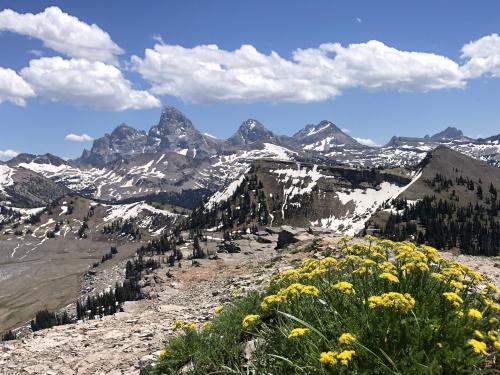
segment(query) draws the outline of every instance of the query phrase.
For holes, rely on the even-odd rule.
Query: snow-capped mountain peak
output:
[[[236,133],[231,137],[227,141],[229,145],[234,146],[242,146],[251,144],[257,142],[272,142],[275,140],[276,136],[262,124],[258,121],[254,119],[248,119],[242,123]]]
[[[361,148],[365,147],[356,141],[356,140],[345,133],[330,121],[324,120],[315,125],[311,124],[307,126],[295,134],[291,137],[300,144],[302,149],[307,151],[326,152],[337,147],[352,147]]]

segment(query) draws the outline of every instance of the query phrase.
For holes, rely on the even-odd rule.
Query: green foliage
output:
[[[258,308],[261,296],[255,293],[244,298],[234,301],[231,306],[222,310],[220,314],[203,328],[198,331],[184,326],[183,322],[176,322],[183,333],[171,340],[167,349],[169,355],[164,355],[151,374],[178,374],[178,369],[192,364],[191,374],[204,375],[208,373],[220,371],[231,373],[228,369],[236,371],[242,366],[243,361],[241,355],[246,340],[250,338],[250,334],[245,332],[241,325],[242,318]]]
[[[395,243],[389,240],[379,241],[369,236],[366,243],[348,244],[347,239],[333,257],[327,257],[321,260],[307,259],[298,267],[276,275],[267,290],[260,296],[253,294],[225,307],[222,312],[209,323],[208,328],[197,331],[194,326],[181,325],[183,332],[171,340],[160,357],[152,374],[177,374],[181,368],[192,374],[224,373],[283,374],[488,374],[499,355],[500,345],[499,320],[500,304],[493,301],[494,285],[485,282],[480,274],[465,266],[443,260],[435,249],[427,246],[417,247],[410,243]],[[244,357],[244,348],[253,343],[255,348],[249,359]]]

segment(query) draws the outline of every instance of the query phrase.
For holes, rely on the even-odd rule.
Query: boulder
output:
[[[309,233],[313,235],[326,235],[333,234],[333,230],[329,229],[330,228],[314,227],[309,227],[308,230]]]
[[[281,249],[290,244],[298,242],[298,239],[296,238],[298,234],[296,230],[289,226],[282,226],[280,231],[278,235],[277,247],[275,248],[280,249]]]

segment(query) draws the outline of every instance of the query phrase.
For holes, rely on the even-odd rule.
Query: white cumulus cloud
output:
[[[90,25],[81,21],[76,17],[63,12],[60,8],[53,6],[47,8],[42,12],[37,14],[27,13],[21,14],[10,9],[6,9],[0,12],[0,30],[8,31],[24,35],[41,40],[45,46],[56,51],[71,57],[84,58],[89,60],[100,61],[111,63],[116,63],[116,55],[122,54],[123,50],[112,40],[109,34],[94,24]]]
[[[3,160],[12,158],[18,155],[20,153],[16,151],[11,149],[7,149],[5,150],[0,150],[0,159],[2,159]]]
[[[402,51],[388,46],[381,42],[372,40],[365,43],[351,44],[345,47],[337,43],[322,44],[318,48],[298,49],[293,52],[292,59],[286,59],[274,52],[267,55],[260,52],[252,45],[244,45],[233,51],[226,51],[215,45],[202,45],[191,48],[187,48],[177,45],[157,44],[152,48],[146,49],[144,57],[132,56],[132,69],[140,73],[143,78],[151,83],[153,93],[163,95],[173,95],[192,102],[229,101],[251,102],[258,101],[312,102],[325,100],[339,95],[343,90],[354,87],[361,87],[369,89],[391,89],[422,92],[446,88],[463,88],[466,84],[463,74],[458,64],[449,58],[431,53]]]
[[[52,101],[63,102],[78,105],[88,105],[98,109],[118,111],[129,109],[139,109],[159,107],[161,102],[155,97],[146,91],[133,89],[131,83],[123,77],[122,72],[114,66],[100,62],[90,61],[83,59],[73,59],[67,60],[60,57],[48,57],[29,61],[29,66],[21,70],[20,75],[31,85],[38,96],[45,97]]]
[[[27,98],[35,96],[34,92],[30,85],[21,77],[17,74],[14,70],[0,67],[0,103],[7,101],[20,106],[25,106]]]
[[[79,142],[86,142],[93,141],[94,139],[94,138],[86,134],[76,135],[78,134],[71,133],[69,134],[67,134],[64,139],[68,141]]]
[[[354,137],[355,140],[359,143],[367,146],[374,147],[380,147],[380,144],[377,144],[376,142],[369,138],[362,138]]]
[[[462,58],[469,60],[462,67],[465,75],[469,78],[476,78],[481,76],[484,74],[490,74],[495,77],[500,77],[500,36],[494,33],[471,42],[464,45],[462,49]]]

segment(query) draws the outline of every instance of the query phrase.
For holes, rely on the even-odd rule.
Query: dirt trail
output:
[[[245,251],[239,254],[221,254],[219,260],[202,260],[199,267],[192,267],[189,261],[184,261],[181,268],[172,268],[173,278],[166,277],[167,268],[162,268],[147,277],[145,289],[151,299],[125,303],[123,312],[97,320],[87,321],[37,332],[22,340],[0,343],[0,373],[12,375],[19,374],[139,374],[141,368],[154,360],[168,338],[172,333],[172,327],[176,319],[198,322],[202,322],[212,316],[214,307],[230,299],[236,289],[243,292],[265,285],[267,280],[272,273],[286,263],[285,259],[298,255],[284,255],[281,261],[276,260],[277,254],[272,245],[260,244],[255,242],[249,245],[248,241],[242,241],[241,246]]]

